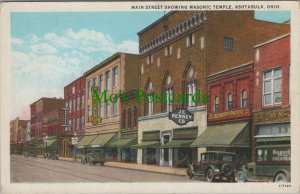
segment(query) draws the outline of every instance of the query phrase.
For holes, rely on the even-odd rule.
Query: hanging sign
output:
[[[193,121],[194,121],[194,115],[189,111],[185,108],[176,108],[176,110],[172,112],[169,112],[169,119],[175,122],[176,124],[181,125],[186,125],[188,122]]]

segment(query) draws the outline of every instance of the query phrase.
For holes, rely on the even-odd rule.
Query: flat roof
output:
[[[284,34],[275,38],[269,40],[256,45],[253,47],[256,48],[262,46],[275,41],[281,39],[285,37],[290,36],[290,33],[286,33],[288,34]]]

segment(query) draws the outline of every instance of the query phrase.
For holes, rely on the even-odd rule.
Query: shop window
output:
[[[279,104],[281,104],[282,92],[282,72],[280,68],[276,68],[278,69],[274,69],[264,72],[263,77],[263,98],[264,106],[274,105]]]
[[[228,37],[224,37],[224,49],[227,50],[233,50],[233,39]]]
[[[248,105],[247,95],[247,91],[246,90],[242,90],[241,95],[241,108],[246,108]]]
[[[232,98],[232,94],[230,92],[227,96],[227,109],[228,111],[232,110],[233,106]]]
[[[214,100],[214,112],[219,112],[219,99],[217,95]]]
[[[272,146],[274,147],[266,148],[258,148],[256,151],[256,161],[261,162],[267,161],[270,162],[290,162],[291,156],[291,150],[289,146],[283,147],[276,147],[276,145]]]

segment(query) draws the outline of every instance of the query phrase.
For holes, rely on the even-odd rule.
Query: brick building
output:
[[[85,94],[86,98],[85,115],[85,134],[79,142],[78,145],[78,152],[88,152],[97,150],[102,150],[105,145],[105,160],[120,160],[126,156],[121,157],[121,153],[125,153],[122,155],[133,155],[127,157],[131,161],[136,161],[134,151],[127,153],[128,152],[125,148],[131,144],[136,143],[137,132],[136,128],[128,126],[121,131],[121,107],[120,99],[119,98],[122,93],[126,93],[138,86],[138,61],[139,57],[136,55],[124,53],[116,53],[91,69],[84,73],[86,80],[86,90]],[[96,86],[98,89],[99,97],[106,92],[107,99],[106,103],[103,96],[100,103],[92,104],[92,88]],[[111,94],[115,94],[118,96],[118,100],[113,103],[110,99]],[[123,105],[124,111],[128,116],[128,111],[132,107],[129,105]],[[95,108],[97,115],[93,115],[92,107],[96,105],[97,107]],[[100,122],[96,123],[92,123],[94,117]],[[134,113],[134,107],[132,109]]]
[[[31,132],[32,136],[37,143],[40,144],[39,148],[39,153],[46,151],[45,141],[46,143],[49,139],[48,148],[49,150],[52,147],[57,150],[58,146],[58,136],[62,136],[64,128],[62,126],[64,123],[64,115],[63,111],[64,105],[64,99],[60,98],[49,98],[43,97],[36,101],[30,105],[31,113]]]
[[[206,147],[208,151],[216,150],[236,152],[238,156],[238,162],[245,162],[250,160],[251,121],[251,113],[253,104],[252,100],[253,94],[253,63],[251,62],[248,64],[244,64],[240,66],[207,76],[207,85],[208,99],[207,110],[208,116],[207,120],[208,124],[207,128],[194,143],[202,147]]]
[[[12,153],[18,153],[18,154],[22,153],[23,146],[27,139],[26,140],[26,136],[27,124],[28,120],[22,120],[18,117],[15,119],[10,121],[10,149]]]
[[[254,52],[252,47],[261,42],[282,34],[289,32],[289,24],[279,24],[255,20],[253,11],[206,11],[202,12],[196,11],[185,11],[183,12],[170,12],[138,33],[141,58],[140,61],[140,87],[144,89],[146,94],[166,93],[167,96],[175,96],[172,94],[182,94],[197,95],[198,91],[202,92],[206,92],[206,80],[207,76],[239,66],[250,63],[253,59]],[[196,149],[188,148],[191,141],[196,139],[207,127],[206,110],[205,102],[183,102],[179,100],[171,103],[151,103],[149,99],[142,99],[139,108],[139,140],[140,148],[138,152],[138,163],[158,164],[171,166],[178,163],[188,163],[206,149],[199,148]],[[194,115],[195,120],[182,127],[173,123],[168,118],[168,113],[177,107],[187,107]],[[187,138],[177,134],[190,134]],[[163,147],[162,149],[157,149],[157,144]]]
[[[65,115],[66,117],[64,122],[67,125],[64,130],[63,137],[61,141],[61,155],[65,157],[70,157],[73,155],[74,149],[73,151],[74,148],[71,143],[71,138],[73,137],[82,135],[84,133],[83,128],[84,130],[85,114],[85,95],[86,83],[85,76],[81,76],[81,77],[72,82],[66,86],[64,88],[64,92],[65,106],[66,110]]]
[[[253,109],[252,148],[252,158],[256,161],[256,165],[264,164],[279,165],[290,165],[290,155],[291,145],[290,138],[291,134],[290,123],[290,61],[290,35],[288,34],[283,35],[259,44],[254,47],[255,54],[254,61],[254,88],[255,94],[253,97]]]

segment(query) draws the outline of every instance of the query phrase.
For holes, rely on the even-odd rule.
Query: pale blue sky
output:
[[[18,116],[25,119],[29,119],[29,104],[42,97],[63,97],[63,87],[68,84],[83,74],[84,72],[114,53],[120,51],[134,53],[138,53],[138,32],[156,20],[164,15],[164,12],[16,12],[11,14],[12,61],[12,90],[27,95],[13,95],[12,113],[11,118]],[[290,11],[273,11],[263,12],[259,11],[255,15],[257,19],[266,20],[279,23],[290,19]]]

